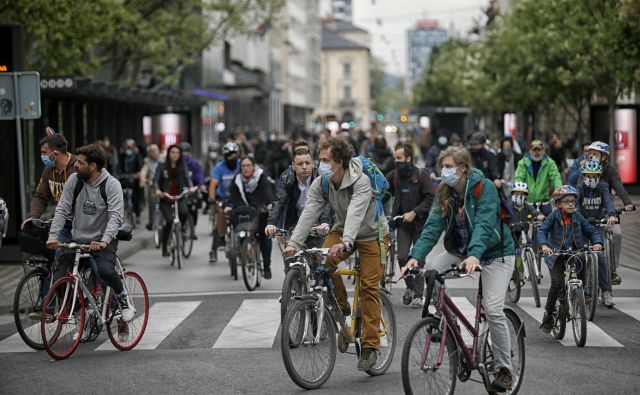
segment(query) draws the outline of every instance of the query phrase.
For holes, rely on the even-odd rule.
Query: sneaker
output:
[[[131,321],[134,316],[134,312],[131,306],[130,300],[128,295],[124,292],[119,295],[117,295],[118,305],[119,303],[122,321],[127,322]]]
[[[209,261],[210,263],[214,263],[217,262],[217,255],[216,251],[210,251],[209,256]]]
[[[494,380],[491,384],[492,389],[497,392],[504,392],[512,389],[513,378],[509,370],[503,367],[498,372]]]
[[[613,274],[611,278],[611,284],[614,285],[620,285],[621,283],[621,278],[617,273],[613,273]]]
[[[267,279],[267,280],[272,278],[272,274],[270,268],[265,268],[264,271],[264,278]]]
[[[129,327],[127,323],[125,322],[119,321],[118,324],[118,339],[121,341],[125,341],[128,339],[129,335]]]
[[[422,297],[415,297],[411,303],[411,308],[417,309],[423,307],[423,302]]]
[[[548,333],[550,333],[552,329],[553,325],[553,315],[547,312],[545,312],[540,328],[543,332]]]
[[[148,231],[151,231],[153,229],[152,224],[146,224],[145,227]]]
[[[372,348],[367,348],[363,350],[363,351],[358,362],[357,369],[361,371],[366,371],[370,369],[375,365],[377,358],[377,350]]]
[[[404,305],[410,305],[413,300],[413,290],[412,290],[409,288],[407,288],[404,293],[402,300],[403,300]]]
[[[607,291],[603,295],[604,303],[607,307],[611,307],[615,305],[615,303],[613,299],[613,295],[612,293]]]
[[[162,256],[165,257],[169,257],[170,255],[170,254],[166,246],[163,246],[162,249]]]

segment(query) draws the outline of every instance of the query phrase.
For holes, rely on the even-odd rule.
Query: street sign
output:
[[[41,114],[40,87],[39,72],[16,72],[14,73],[0,73],[0,119],[14,119],[18,117],[22,119],[35,119],[40,118]],[[17,92],[14,88],[17,87]]]

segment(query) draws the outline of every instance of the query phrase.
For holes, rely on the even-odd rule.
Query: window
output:
[[[346,77],[351,77],[351,72],[352,70],[351,63],[343,63],[343,76]]]
[[[348,86],[348,85],[343,87],[343,100],[348,101],[348,100],[352,100],[352,97],[351,86]]]

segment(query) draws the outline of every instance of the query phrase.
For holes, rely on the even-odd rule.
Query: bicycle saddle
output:
[[[131,225],[127,223],[123,223],[118,230],[117,235],[117,239],[120,241],[128,241],[132,240],[132,229]]]

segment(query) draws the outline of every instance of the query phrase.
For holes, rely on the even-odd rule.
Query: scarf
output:
[[[243,176],[242,177],[242,181],[244,189],[246,193],[253,193],[256,189],[257,188],[260,177],[262,175],[263,171],[260,167],[256,166],[254,171],[253,173],[248,179]]]

